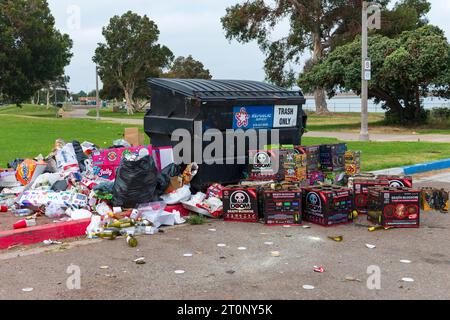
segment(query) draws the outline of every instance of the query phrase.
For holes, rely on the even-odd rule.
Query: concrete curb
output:
[[[448,169],[450,168],[450,159],[447,159],[443,160],[427,163],[410,166],[407,166],[403,168],[406,175],[409,175],[423,173],[431,171],[441,170]]]
[[[82,219],[84,220],[73,221],[39,226],[23,229],[0,232],[0,250],[9,248],[16,245],[26,245],[38,243],[48,239],[57,240],[77,237],[85,235],[86,229],[92,219]]]
[[[376,171],[370,172],[377,175],[412,175],[417,174],[446,169],[450,169],[450,159],[443,159],[445,160],[436,161],[428,163],[424,163],[415,165],[402,167],[398,168],[394,168]]]

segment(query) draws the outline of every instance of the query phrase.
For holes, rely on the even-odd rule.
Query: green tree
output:
[[[369,97],[374,98],[377,103],[382,103],[382,107],[387,111],[386,118],[392,122],[410,125],[422,123],[426,118],[426,113],[423,106],[423,97],[430,95],[446,98],[450,98],[450,46],[442,30],[435,26],[427,25],[416,30],[403,32],[399,37],[393,39],[379,35],[369,37],[369,55],[372,61],[372,79],[369,83]],[[358,37],[354,42],[338,48],[329,54],[329,56],[320,63],[312,67],[311,71],[302,75],[299,80],[299,85],[306,90],[313,88],[318,84],[327,89],[329,95],[333,96],[339,91],[353,91],[359,94],[361,90],[361,67],[359,59],[354,58],[361,56],[361,41]]]
[[[191,79],[212,79],[212,77],[209,70],[205,68],[202,62],[196,60],[190,55],[186,58],[181,56],[175,59],[168,73],[163,74],[164,77],[172,78]]]
[[[64,67],[70,63],[72,42],[68,35],[60,33],[55,27],[55,22],[46,0],[0,0],[0,97],[18,104],[29,99],[40,89],[46,86],[48,82],[55,81],[64,74]]]
[[[99,74],[103,82],[107,83],[111,86],[117,86],[122,89],[127,103],[128,114],[133,114],[136,107],[135,94],[136,90],[144,84],[146,78],[160,75],[163,69],[168,67],[173,59],[173,54],[168,48],[157,43],[159,38],[159,31],[157,25],[146,16],[140,16],[130,11],[121,16],[115,16],[110,20],[109,25],[103,28],[103,35],[107,43],[99,43],[94,56],[93,60],[98,66],[99,70]]]
[[[226,14],[222,19],[222,24],[226,32],[226,36],[229,40],[234,39],[244,43],[256,40],[259,46],[266,56],[265,69],[267,80],[284,87],[291,87],[295,82],[296,74],[291,66],[299,64],[301,56],[308,50],[312,51],[311,64],[316,64],[324,57],[336,41],[347,38],[351,41],[360,30],[362,0],[278,0],[274,1],[254,0],[248,0],[241,4],[237,4],[226,9]],[[316,111],[321,112],[328,112],[324,90],[319,85],[310,92],[314,92],[316,104]],[[279,39],[273,40],[273,30],[284,21],[289,21],[289,33]],[[390,0],[382,0],[381,4],[387,4]]]
[[[256,0],[248,0],[227,8],[226,14],[222,19],[222,24],[226,32],[226,36],[229,40],[235,39],[244,44],[255,40],[266,56],[265,65],[266,79],[280,86],[289,87],[295,83],[297,76],[293,66],[299,66],[302,55],[307,51],[311,51],[311,59],[305,64],[305,71],[325,57],[331,51],[339,46],[352,41],[361,31],[361,16],[362,0],[276,0],[272,1]],[[406,30],[413,30],[419,26],[419,22],[429,10],[429,3],[425,0],[399,0],[391,11],[387,6],[391,0],[377,0],[383,6],[382,21],[383,28],[393,34],[398,34]],[[319,85],[311,89],[315,96],[317,112],[327,112],[326,97],[323,90]],[[274,29],[285,21],[289,22],[289,32],[277,40],[274,36]]]

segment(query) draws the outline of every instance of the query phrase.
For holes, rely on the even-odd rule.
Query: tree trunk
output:
[[[125,88],[124,93],[126,101],[127,113],[128,115],[132,115],[134,114],[133,99],[133,94],[132,90],[126,89]]]
[[[51,106],[50,105],[50,89],[47,89],[47,93],[46,102],[47,107]]]
[[[326,100],[326,93],[324,89],[320,86],[316,86],[314,93],[316,108],[316,113],[329,113],[329,112]],[[313,51],[312,60],[313,64],[317,64],[323,55],[323,47],[320,36],[320,31],[313,34]]]

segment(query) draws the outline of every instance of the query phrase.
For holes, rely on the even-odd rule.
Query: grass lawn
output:
[[[113,112],[112,109],[101,109],[100,112],[100,116],[103,117],[115,118],[134,119],[140,119],[144,118],[145,114],[144,112],[138,113],[136,113],[132,115],[128,115],[125,109],[118,112]],[[97,113],[96,109],[92,109],[88,111],[88,116],[92,117],[96,117]]]
[[[121,138],[125,128],[133,125],[123,125],[102,121],[98,122],[90,119],[67,119],[25,118],[20,116],[0,113],[0,151],[0,167],[5,167],[6,163],[16,158],[34,157],[40,154],[47,155],[52,149],[56,139],[61,138],[69,142],[75,139],[81,142],[88,141],[96,144],[101,147],[108,147],[112,145],[113,140]],[[362,151],[363,170],[368,171],[394,167],[450,158],[450,144],[440,143],[414,142],[348,142],[349,149]],[[303,138],[303,145],[315,145],[325,143],[337,143],[338,139],[320,138]],[[138,127],[143,131],[143,127],[135,125],[134,127]],[[150,143],[147,137],[146,144]]]
[[[0,107],[0,115],[15,115],[28,116],[48,118],[55,118],[57,110],[55,107],[51,106],[47,108],[47,106],[41,106],[37,105],[25,104],[20,108],[15,105],[11,105]]]
[[[412,142],[347,142],[348,150],[360,150],[362,153],[362,171],[370,171],[416,164],[421,163],[450,158],[450,144],[446,143]],[[336,139],[330,138],[303,138],[302,143],[305,145],[315,145],[329,143],[335,143],[340,142]]]
[[[68,142],[75,140],[82,142],[87,141],[94,143],[101,147],[107,147],[111,146],[113,141],[122,137],[125,128],[134,126],[132,125],[123,125],[106,122],[87,119],[62,119],[26,118],[19,116],[0,114],[0,167],[5,167],[7,162],[11,161],[16,158],[20,158],[35,157],[41,153],[45,156],[51,152],[56,139],[61,138]],[[145,143],[149,143],[148,137]]]
[[[359,133],[361,125],[360,124],[360,113],[334,113],[329,115],[320,115],[310,114],[308,117],[308,122],[307,131],[327,131],[350,132]],[[390,126],[384,124],[384,113],[369,113],[369,127],[371,133],[382,133],[405,134],[419,133],[420,134],[450,134],[450,125],[444,124],[437,125],[435,124],[429,124],[416,127],[408,127]]]

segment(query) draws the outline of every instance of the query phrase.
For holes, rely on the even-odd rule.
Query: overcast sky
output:
[[[95,88],[95,68],[92,59],[97,43],[104,41],[101,32],[103,26],[107,25],[110,18],[115,15],[120,15],[130,10],[142,15],[146,14],[157,23],[160,31],[160,43],[169,47],[173,52],[175,56],[185,56],[192,54],[194,58],[202,61],[216,79],[237,79],[264,80],[263,62],[264,57],[255,43],[242,45],[234,41],[230,42],[226,40],[221,26],[220,19],[225,13],[225,8],[243,0],[128,0],[124,1],[110,0],[47,0],[56,19],[57,28],[70,35],[74,42],[72,63],[67,67],[66,72],[71,78],[70,89],[74,91],[84,90],[89,91]],[[450,39],[450,0],[430,0],[432,4],[432,10],[429,16],[431,23],[439,26],[446,31]]]

